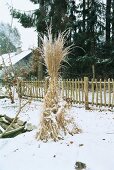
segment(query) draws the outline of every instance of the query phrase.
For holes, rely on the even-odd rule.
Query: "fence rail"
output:
[[[93,79],[89,81],[87,77],[84,77],[86,78],[80,80],[78,79],[70,79],[60,80],[59,83],[60,95],[64,98],[70,98],[74,104],[77,103],[82,104],[80,103],[85,103],[85,106],[87,109],[88,105],[88,104],[103,106],[114,107],[114,82],[113,78],[111,81],[110,79],[106,80],[93,80]],[[43,81],[45,80],[41,81],[37,80],[38,81],[25,81],[21,82],[21,92],[22,96],[30,96],[34,98],[37,98],[42,99],[44,96],[47,90],[48,86],[47,80]]]

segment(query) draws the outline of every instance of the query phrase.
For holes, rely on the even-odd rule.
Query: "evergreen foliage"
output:
[[[16,48],[20,47],[21,45],[20,35],[17,29],[18,28],[13,28],[8,24],[0,23],[0,53],[3,54],[16,51]]]
[[[52,32],[53,36],[57,36],[58,32],[62,32],[66,29],[69,29],[69,34],[66,44],[69,45],[72,43],[75,44],[71,54],[69,56],[69,64],[65,65],[65,73],[63,68],[61,71],[64,77],[76,78],[77,77],[87,76],[92,77],[91,65],[93,62],[96,66],[96,75],[102,77],[107,76],[113,77],[114,71],[113,65],[114,61],[113,45],[114,43],[114,0],[107,0],[105,5],[102,0],[80,0],[78,5],[75,0],[29,0],[38,6],[37,10],[26,12],[22,12],[16,9],[11,12],[14,18],[17,18],[21,24],[25,27],[35,27],[38,34],[44,34],[47,26],[51,23],[53,27]],[[40,45],[40,41],[38,39],[38,46]]]

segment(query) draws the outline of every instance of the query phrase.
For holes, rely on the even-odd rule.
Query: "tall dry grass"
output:
[[[65,58],[68,54],[70,51],[71,47],[65,47],[66,40],[65,37],[68,32],[66,33],[67,32],[61,33],[59,33],[57,38],[53,38],[52,35],[52,33],[51,26],[48,30],[47,35],[44,35],[44,38],[40,37],[42,41],[42,45],[40,49],[41,54],[45,62],[46,68],[47,66],[48,73],[51,78],[58,77],[58,72],[60,68],[61,64],[62,61],[66,59]]]
[[[36,136],[37,139],[46,140],[50,139],[50,138],[56,141],[57,140],[60,138],[60,129],[62,129],[66,134],[66,130],[67,122],[65,119],[64,112],[65,114],[65,107],[61,106],[60,103],[60,99],[58,86],[59,70],[61,66],[61,62],[64,60],[65,62],[65,57],[69,54],[71,47],[65,47],[66,40],[65,38],[67,33],[66,32],[62,33],[59,33],[57,38],[53,38],[52,33],[51,27],[50,27],[47,32],[47,35],[44,35],[44,37],[40,37],[42,44],[39,50],[44,60],[47,70],[49,77],[49,86],[46,94],[44,100],[44,110],[41,117],[40,128],[39,126],[38,132]]]

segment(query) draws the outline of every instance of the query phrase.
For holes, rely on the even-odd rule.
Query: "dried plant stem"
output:
[[[47,141],[49,139],[53,139],[55,142],[56,140],[57,142],[59,133],[58,126],[56,118],[56,113],[58,106],[58,96],[57,79],[53,78],[52,80],[50,77],[49,83],[49,87],[44,99],[44,113],[43,111],[42,116],[40,124],[40,129],[36,136],[37,139],[45,140]],[[55,111],[55,115],[54,113]]]
[[[42,47],[39,49],[41,55],[44,59],[45,64],[47,68],[48,73],[50,78],[49,81],[49,86],[46,94],[44,98],[44,110],[41,117],[40,126],[36,135],[36,139],[40,140],[49,141],[47,140],[52,139],[55,141],[60,140],[58,139],[62,138],[62,133],[60,132],[64,132],[65,135],[68,132],[73,134],[73,130],[71,133],[67,127],[68,124],[73,122],[70,119],[70,121],[66,119],[65,114],[66,114],[66,110],[65,105],[61,105],[60,101],[61,99],[60,95],[59,94],[58,81],[59,75],[59,71],[61,64],[61,63],[64,59],[65,56],[69,53],[70,47],[64,47],[65,41],[65,37],[63,33],[59,34],[57,38],[53,39],[52,37],[51,28],[49,28],[47,32],[48,32],[48,36],[44,35],[44,40],[41,36],[42,43]]]

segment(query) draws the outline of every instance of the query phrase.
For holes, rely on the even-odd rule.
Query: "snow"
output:
[[[20,53],[19,54],[15,53],[10,53],[10,58],[8,54],[3,54],[5,55],[0,56],[0,66],[2,63],[2,58],[3,58],[6,66],[10,66],[12,61],[13,66],[15,64],[25,57],[33,51],[30,50],[27,50],[23,51]],[[10,60],[11,58],[11,62]]]
[[[78,127],[82,129],[82,133],[73,136],[69,135],[65,136],[64,139],[57,142],[50,141],[45,143],[41,141],[36,141],[35,136],[37,129],[31,132],[29,132],[19,135],[14,138],[0,139],[0,170],[60,170],[75,170],[75,165],[76,161],[80,161],[87,164],[85,165],[87,166],[86,170],[114,170],[114,160],[113,162],[114,154],[114,111],[112,110],[109,111],[108,108],[100,108],[90,107],[90,110],[85,110],[83,105],[76,105],[69,110],[70,115],[74,117],[78,125]],[[31,123],[37,126],[39,121],[40,115],[42,111],[42,107],[43,103],[38,101],[32,101],[32,103],[25,106],[22,111],[20,115],[19,115],[21,120],[26,120]],[[14,117],[18,108],[18,101],[11,105],[9,99],[0,99],[0,114],[6,114],[10,116],[10,117]]]

